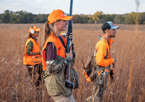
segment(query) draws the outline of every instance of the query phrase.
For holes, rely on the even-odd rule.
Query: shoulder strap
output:
[[[63,36],[58,36],[58,37],[65,48],[65,46],[64,41],[62,37]]]
[[[107,41],[103,40],[106,38],[103,37],[101,36],[98,34],[99,41],[100,40],[102,40],[106,43],[106,42],[109,43]],[[97,52],[96,51],[97,44],[96,44],[94,52],[94,57],[95,57]],[[107,59],[109,54],[108,49],[106,49],[107,51],[107,55],[103,58],[106,59]],[[101,39],[103,38],[104,38],[104,39]],[[109,45],[110,44],[108,44],[108,45]]]

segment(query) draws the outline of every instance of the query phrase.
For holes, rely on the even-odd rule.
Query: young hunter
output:
[[[27,68],[30,76],[33,81],[36,87],[38,87],[41,81],[41,75],[43,71],[42,68],[42,63],[41,65],[42,59],[41,54],[41,50],[36,38],[37,36],[38,38],[39,32],[41,29],[35,26],[32,26],[31,28],[30,26],[28,38],[25,44],[25,50],[23,58],[23,60],[24,66],[25,64]],[[39,76],[37,80],[36,79],[36,71],[39,75]],[[32,78],[32,76],[34,76],[33,79]]]
[[[49,95],[52,97],[55,102],[75,102],[75,100],[72,94],[72,89],[74,88],[67,87],[66,82],[66,77],[65,79],[66,73],[66,69],[68,64],[71,63],[73,67],[74,59],[72,53],[66,53],[66,39],[62,36],[60,35],[62,31],[65,31],[67,27],[68,22],[67,21],[73,18],[71,17],[73,16],[68,16],[61,10],[57,9],[57,10],[52,11],[48,17],[48,21],[45,24],[45,29],[44,27],[45,33],[45,42],[43,46],[42,53],[43,53],[42,56],[43,72],[44,70],[43,76],[44,82],[45,80],[45,85]],[[72,73],[71,74],[71,80],[74,84],[76,89],[79,85],[79,78],[77,72],[71,67],[70,69]],[[73,39],[73,34],[71,33],[69,37],[71,39]]]
[[[95,48],[95,49],[96,63],[97,64],[95,74],[96,72],[96,78],[94,79],[93,90],[93,96],[89,97],[86,101],[91,102],[100,102],[102,101],[103,91],[106,89],[107,81],[109,75],[109,73],[112,78],[114,73],[113,68],[111,66],[112,63],[113,67],[115,66],[115,63],[117,60],[111,57],[111,45],[113,42],[114,41],[110,38],[115,38],[116,30],[117,28],[118,30],[119,26],[116,26],[112,23],[114,22],[107,22],[102,25],[102,30],[104,34],[101,38],[101,36],[99,36],[99,40],[96,45]]]

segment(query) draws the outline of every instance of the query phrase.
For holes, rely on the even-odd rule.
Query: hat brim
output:
[[[43,29],[38,28],[34,31],[39,31]]]
[[[64,20],[66,20],[67,21],[73,18],[72,16],[66,16],[59,19]]]
[[[114,26],[109,29],[118,29],[120,27],[118,26]]]

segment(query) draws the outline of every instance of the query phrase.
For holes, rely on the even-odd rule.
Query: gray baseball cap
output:
[[[102,30],[105,31],[107,29],[118,29],[119,27],[120,26],[116,26],[112,23],[114,22],[109,21],[105,23],[102,25]]]

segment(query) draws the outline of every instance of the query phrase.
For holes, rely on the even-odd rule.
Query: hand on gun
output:
[[[72,51],[71,49],[69,53],[66,53],[66,56],[71,58],[72,60],[73,56]]]
[[[72,42],[74,38],[73,36],[73,33],[71,33],[69,34],[69,38]]]

